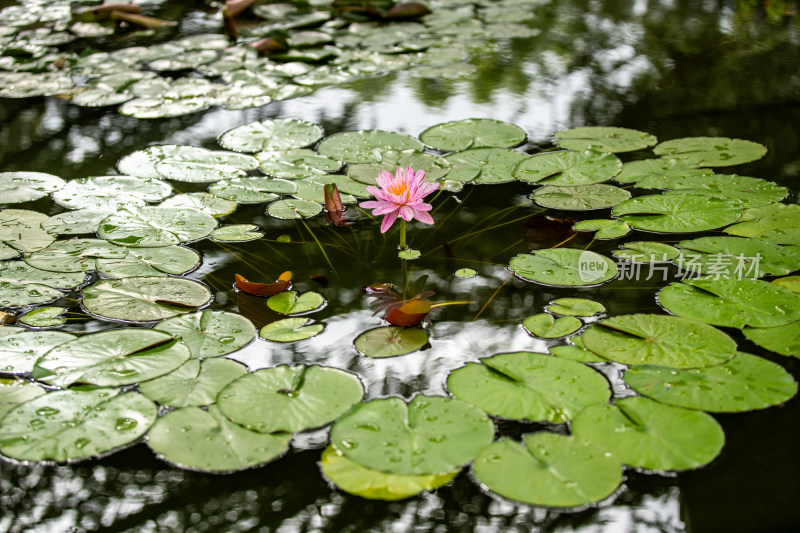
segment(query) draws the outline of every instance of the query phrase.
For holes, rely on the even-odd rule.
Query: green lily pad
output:
[[[312,320],[308,318],[286,318],[271,323],[264,326],[260,331],[259,335],[264,339],[277,342],[291,342],[308,339],[322,332],[324,328],[324,324],[312,324]]]
[[[3,72],[0,76],[0,98],[27,98],[37,96],[49,96],[68,92],[74,85],[72,80],[68,74],[59,72],[32,73],[28,72]]]
[[[758,278],[767,275],[784,275],[800,269],[800,253],[794,249],[755,239],[726,236],[713,236],[683,241],[677,244],[681,249],[681,255],[675,261],[679,266],[683,266],[682,257],[694,259],[700,268],[694,271],[711,274],[717,277],[721,276],[739,279],[743,277]]]
[[[54,347],[37,360],[33,370],[34,379],[52,385],[64,388],[76,383],[103,386],[123,386],[155,378],[173,371],[190,358],[189,349],[169,335],[151,330],[127,328],[97,332],[64,342]]]
[[[150,119],[176,117],[195,113],[206,109],[216,103],[214,96],[170,97],[165,94],[152,97],[135,98],[124,103],[118,110],[120,114],[143,119]]]
[[[311,291],[299,295],[294,291],[285,291],[269,297],[267,300],[267,306],[274,311],[287,315],[300,315],[314,312],[322,308],[327,303],[321,294]]]
[[[274,150],[283,150],[307,147],[321,138],[325,132],[320,126],[298,119],[285,118],[283,119],[268,119],[239,126],[224,132],[218,139],[220,145],[229,150],[251,153]]]
[[[519,162],[528,158],[526,154],[514,150],[503,148],[474,148],[450,154],[444,158],[450,165],[451,169],[447,176],[448,180],[486,184],[504,183],[514,181],[510,169]]]
[[[0,372],[7,374],[23,374],[32,372],[37,359],[53,348],[76,338],[73,334],[55,331],[28,331],[23,330],[0,337]]]
[[[185,407],[168,413],[156,421],[147,436],[147,442],[151,449],[162,459],[181,468],[195,471],[215,473],[228,473],[263,465],[280,457],[288,448],[291,435],[284,433],[269,434],[257,433],[241,427],[231,422],[222,415],[217,406],[211,405],[207,411],[196,407]]]
[[[546,432],[525,435],[525,446],[507,438],[503,438],[482,449],[472,467],[476,480],[493,492],[503,497],[533,505],[552,507],[576,507],[603,500],[612,495],[622,481],[622,468],[616,458],[606,456],[592,443],[575,438]]]
[[[0,420],[10,411],[18,405],[43,395],[46,393],[45,389],[34,383],[18,379],[0,379]]]
[[[135,151],[120,159],[117,163],[116,167],[120,174],[145,178],[161,178],[161,174],[157,171],[156,166],[160,163],[166,161],[191,161],[202,158],[210,151],[202,147],[182,145],[152,145],[140,150]]]
[[[735,236],[750,237],[777,244],[800,244],[800,207],[796,204],[788,204],[775,203],[763,207],[746,209],[742,214],[738,223],[726,228],[724,232]]]
[[[96,267],[99,272],[108,277],[119,278],[153,276],[180,275],[193,270],[201,264],[201,258],[199,253],[190,248],[182,246],[168,246],[155,248],[129,248],[125,256],[119,259],[101,258],[96,259]]]
[[[365,467],[393,474],[408,475],[446,474],[472,461],[480,449],[493,439],[494,427],[490,419],[479,409],[461,401],[442,397],[417,395],[408,403],[395,397],[374,400],[356,405],[351,411],[337,421],[331,429],[331,443],[349,459]]]
[[[390,150],[395,151],[413,150],[422,151],[424,145],[418,139],[407,134],[381,130],[357,130],[337,133],[329,136],[322,140],[317,147],[318,152],[333,159],[343,161],[347,163],[380,163],[382,159],[382,153]]]
[[[621,462],[633,467],[659,471],[692,469],[706,465],[719,455],[725,442],[724,429],[707,413],[672,407],[643,397],[629,397],[616,401],[616,406],[607,404],[590,406],[579,414],[572,422],[572,432],[577,438],[590,441],[613,455]]]
[[[755,327],[777,327],[800,319],[800,297],[787,289],[761,280],[705,277],[704,278],[684,279],[682,283],[673,283],[658,292],[659,303],[670,312],[677,315],[714,325],[741,328],[746,326]]]
[[[523,327],[531,334],[540,338],[560,338],[575,333],[583,326],[580,320],[572,316],[561,317],[557,319],[552,315],[548,313],[538,313],[538,314],[530,316],[523,321]]]
[[[59,177],[51,174],[36,172],[0,172],[0,193],[4,204],[8,204],[19,203],[36,200],[58,190],[64,186],[66,182]]]
[[[428,343],[428,333],[418,328],[407,328],[395,326],[385,326],[368,330],[362,333],[355,339],[354,344],[357,351],[363,355],[376,358],[390,357],[408,354],[418,350]]]
[[[644,180],[667,180],[673,177],[704,176],[713,174],[712,169],[698,168],[692,162],[680,159],[662,158],[657,159],[648,159],[632,161],[624,163],[621,172],[612,178],[618,182],[623,184],[634,183],[638,183]]]
[[[757,160],[766,154],[766,147],[757,143],[745,140],[720,137],[688,137],[663,142],[654,147],[653,152],[657,155],[671,159],[681,159],[692,163],[697,166],[708,167],[737,165]]]
[[[589,404],[607,402],[611,396],[609,383],[602,374],[582,364],[538,353],[525,352],[499,354],[481,359],[479,363],[471,363],[450,373],[447,379],[447,387],[456,398],[474,405],[490,414],[511,419],[562,423],[568,421]]]
[[[289,149],[291,150],[268,151],[260,152],[254,155],[259,162],[259,167],[262,172],[272,177],[290,180],[313,177],[330,172],[336,172],[343,166],[343,162],[327,157],[309,149]]]
[[[621,161],[612,154],[586,150],[584,151],[565,151],[539,154],[525,159],[515,166],[512,172],[514,177],[521,180],[545,185],[564,186],[588,185],[608,181],[621,171],[622,165]]]
[[[214,403],[219,392],[229,383],[247,373],[247,367],[239,362],[224,358],[201,360],[195,359],[190,359],[173,371],[160,377],[141,383],[138,388],[144,395],[161,405],[171,407],[184,407],[209,405]]]
[[[116,260],[124,258],[127,253],[127,249],[100,239],[71,239],[64,241],[58,241],[43,249],[25,256],[25,262],[34,268],[56,272],[82,272],[96,269],[96,259],[101,258]]]
[[[267,207],[266,213],[275,218],[286,220],[290,220],[313,217],[322,212],[323,207],[319,203],[306,200],[296,199],[283,199],[270,203]]]
[[[246,176],[247,171],[258,167],[258,161],[254,157],[238,153],[223,151],[214,151],[208,150],[203,152],[201,157],[196,156],[192,159],[182,158],[164,158],[154,166],[160,177],[177,181],[195,183],[209,183],[229,178]]]
[[[697,232],[719,228],[737,221],[742,212],[742,207],[734,201],[701,195],[689,194],[679,195],[649,195],[632,198],[621,203],[613,208],[612,214],[635,228],[653,232],[672,233]]]
[[[747,353],[737,352],[736,356],[724,364],[700,370],[679,370],[669,367],[646,365],[634,367],[626,371],[624,379],[636,392],[665,404],[710,412],[739,412],[761,409],[786,402],[797,393],[797,385],[792,376],[779,365]]]
[[[227,225],[221,226],[212,231],[210,236],[213,241],[220,242],[245,242],[259,239],[265,237],[259,226],[254,224],[237,224],[235,225]]]
[[[72,289],[86,282],[86,276],[83,272],[71,273],[51,272],[35,268],[22,261],[6,261],[0,263],[0,307],[18,307],[50,303],[66,295],[58,289]]]
[[[781,326],[761,328],[745,328],[742,331],[746,337],[756,344],[768,350],[787,356],[791,356],[800,357],[800,321],[796,321]]]
[[[600,240],[613,239],[623,237],[631,232],[631,227],[626,223],[618,220],[598,219],[580,221],[573,225],[573,229],[577,231],[597,231],[594,238]]]
[[[443,178],[450,172],[450,163],[445,159],[439,156],[415,150],[408,150],[402,151],[388,150],[381,152],[382,160],[378,163],[350,164],[347,169],[347,176],[359,182],[370,185],[376,185],[376,178],[381,171],[386,171],[392,175],[396,173],[397,168],[404,170],[409,167],[417,171],[424,170],[426,181],[435,181]]]
[[[633,151],[655,145],[657,141],[656,137],[647,133],[631,129],[615,127],[581,127],[555,132],[556,144],[562,148],[572,150],[593,150],[599,152],[609,152],[613,153]]]
[[[652,364],[680,368],[702,368],[721,364],[733,357],[736,350],[736,343],[725,333],[704,323],[675,316],[651,314],[633,314],[607,318],[592,325],[581,337],[586,348],[606,359],[629,365]]]
[[[211,216],[197,209],[189,208],[147,207],[128,207],[123,210],[108,216],[99,225],[98,236],[113,243],[133,247],[160,247],[194,241],[208,236],[217,225],[216,220]]]
[[[190,349],[192,358],[203,359],[218,357],[234,352],[247,345],[252,341],[256,333],[255,328],[248,319],[238,314],[221,311],[206,310],[167,319],[155,325],[154,330],[164,332],[178,338]]]
[[[126,207],[143,206],[150,202],[160,201],[171,195],[173,191],[171,186],[162,180],[149,178],[141,178],[130,176],[96,176],[69,181],[64,187],[52,194],[53,199],[57,205],[70,209],[83,209],[104,210],[113,212]]]
[[[399,500],[411,497],[423,491],[436,489],[448,483],[458,475],[460,469],[441,474],[421,475],[403,475],[387,473],[365,467],[349,459],[330,444],[322,453],[320,467],[323,474],[328,480],[344,491],[368,499],[390,501]]]
[[[5,209],[0,212],[0,242],[7,246],[23,252],[33,252],[46,247],[54,241],[54,237],[41,228],[41,224],[48,219],[47,215],[32,211],[15,209]]]
[[[315,365],[302,365],[292,366],[282,365],[274,368],[262,369],[233,381],[219,393],[217,400],[221,412],[235,423],[259,433],[298,432],[323,426],[337,419],[361,400],[364,394],[364,388],[357,376],[343,370]]]
[[[0,454],[22,461],[75,461],[103,455],[136,441],[146,432],[157,418],[157,408],[149,399],[136,392],[120,393],[119,389],[107,389],[100,388],[91,390],[67,390],[48,393],[21,404],[11,410],[0,422]]]
[[[41,307],[28,312],[18,319],[20,323],[35,328],[41,328],[57,326],[66,323],[67,318],[62,315],[67,310],[62,307]]]
[[[550,302],[546,307],[551,312],[556,314],[568,316],[589,317],[606,312],[606,307],[602,304],[593,300],[582,298],[559,298]]]
[[[41,223],[41,228],[50,234],[65,234],[69,235],[94,234],[100,222],[112,212],[105,209],[80,209],[73,211],[68,211],[50,217]]]
[[[477,272],[473,269],[469,268],[458,269],[455,273],[456,277],[464,279],[468,279],[477,276]]]
[[[165,319],[192,311],[209,303],[213,297],[211,292],[205,285],[193,280],[182,278],[144,277],[132,277],[118,280],[101,280],[83,290],[83,305],[87,312],[101,318],[133,322],[147,322]]]
[[[195,193],[179,194],[168,198],[159,204],[160,207],[179,208],[193,208],[201,211],[216,218],[233,213],[237,206],[236,201],[226,200],[212,193]]]
[[[615,277],[617,273],[617,268],[613,261],[599,254],[593,252],[567,248],[546,249],[534,250],[532,254],[519,254],[512,258],[508,267],[519,277],[526,280],[549,286],[587,286],[598,285]]]
[[[593,184],[589,185],[567,186],[547,186],[539,188],[530,196],[533,201],[542,207],[567,210],[590,210],[610,208],[631,197],[630,193],[623,189],[607,184]]]
[[[526,132],[514,124],[492,119],[474,118],[437,124],[424,130],[418,137],[427,145],[438,150],[449,151],[462,151],[470,148],[491,147],[506,148],[518,145],[526,140]]]
[[[219,197],[239,203],[261,203],[271,201],[277,198],[279,194],[293,194],[296,190],[296,185],[293,181],[263,177],[241,177],[221,180],[209,187],[209,192]]]
[[[325,204],[325,198],[324,187],[329,184],[336,184],[340,194],[340,199],[343,204],[349,204],[357,202],[356,197],[346,193],[340,185],[349,190],[355,190],[359,196],[364,197],[369,196],[364,184],[355,181],[345,176],[324,174],[311,178],[306,178],[293,181],[297,188],[293,195],[297,199],[321,204]]]
[[[687,194],[702,195],[724,199],[736,202],[742,207],[759,207],[780,201],[786,197],[787,189],[766,180],[744,176],[715,174],[706,176],[676,176],[655,180],[649,178],[636,184],[637,187],[670,189],[663,193],[681,195]]]
[[[568,339],[575,344],[551,346],[547,349],[551,354],[557,357],[583,363],[605,363],[608,361],[600,357],[593,352],[588,350],[584,347],[581,336],[575,336]]]
[[[679,256],[680,250],[673,246],[661,242],[641,241],[632,241],[626,243],[619,249],[612,252],[615,257],[626,261],[638,263],[650,263],[667,262]]]

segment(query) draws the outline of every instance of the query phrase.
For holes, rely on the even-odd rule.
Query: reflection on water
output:
[[[753,174],[791,186],[800,172],[798,129],[800,121],[800,52],[797,21],[774,25],[736,10],[736,1],[559,1],[541,5],[530,23],[539,31],[535,37],[496,43],[472,59],[478,70],[468,79],[429,79],[401,73],[320,89],[310,96],[241,111],[215,110],[185,117],[149,121],[73,106],[56,98],[0,102],[0,165],[3,170],[46,171],[73,178],[111,173],[118,158],[150,143],[179,143],[215,147],[218,134],[237,125],[270,117],[297,117],[321,124],[328,134],[348,129],[381,128],[416,134],[435,123],[468,117],[488,117],[513,122],[527,129],[531,146],[543,146],[556,130],[586,124],[624,126],[647,130],[664,139],[694,135],[722,135],[747,138],[770,146],[768,157],[752,166]],[[296,452],[266,467],[229,476],[213,476],[171,469],[141,444],[101,460],[70,467],[0,465],[0,531],[114,530],[119,531],[574,531],[579,532],[714,531],[783,531],[800,522],[796,502],[800,466],[787,461],[795,452],[788,443],[797,442],[798,399],[779,409],[721,419],[728,437],[724,455],[708,468],[673,479],[632,473],[612,506],[569,514],[517,505],[487,497],[465,474],[437,492],[397,503],[371,502],[329,489],[315,465],[326,436],[324,429],[295,440]],[[519,324],[553,298],[576,293],[511,281],[504,266],[513,254],[558,243],[567,236],[559,224],[538,219],[528,204],[500,216],[490,213],[499,198],[524,198],[531,187],[513,184],[486,188],[485,198],[469,198],[469,187],[457,196],[463,204],[442,206],[442,211],[455,217],[447,230],[417,228],[409,235],[424,253],[411,276],[427,275],[436,300],[474,300],[476,304],[438,310],[428,349],[400,358],[368,359],[357,355],[351,343],[359,333],[378,324],[356,288],[377,281],[398,281],[394,262],[355,261],[333,255],[343,274],[332,280],[337,296],[317,318],[327,329],[315,339],[287,345],[257,341],[233,356],[254,369],[284,363],[319,362],[354,371],[364,378],[369,397],[443,393],[446,371],[492,353],[516,350],[546,351],[546,343],[526,335]],[[261,301],[238,297],[231,288],[234,273],[271,279],[286,268],[280,246],[308,247],[304,272],[325,272],[328,267],[298,227],[271,223],[267,238],[291,233],[294,244],[254,243],[235,251],[215,243],[199,243],[205,262],[191,277],[204,280],[214,289],[218,308],[238,310],[260,325],[274,319]],[[578,294],[605,302],[611,314],[656,311],[655,286],[615,283],[613,288],[581,289]],[[262,206],[240,208],[228,221],[267,224]],[[482,269],[480,278],[453,281],[435,274],[466,266]],[[541,426],[503,423],[503,433],[518,435]],[[498,225],[479,240],[461,236]],[[482,313],[481,307],[504,282],[508,284]],[[798,361],[779,361],[797,376],[800,372]],[[618,386],[618,368],[608,367],[605,374]],[[319,289],[308,280],[297,280],[299,290]],[[374,251],[379,243],[365,239],[357,245]],[[101,326],[94,321],[74,326],[89,331]],[[588,245],[589,236],[571,242],[576,248]],[[603,253],[617,245],[608,243],[592,248]]]

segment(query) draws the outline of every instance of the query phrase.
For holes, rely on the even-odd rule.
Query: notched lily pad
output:
[[[655,145],[657,141],[656,137],[645,132],[631,129],[615,127],[581,127],[555,132],[556,144],[562,148],[573,150],[593,150],[599,152],[609,152],[613,153],[633,151]]]
[[[688,137],[662,142],[653,149],[654,153],[665,158],[685,160],[702,167],[728,166],[740,164],[758,160],[766,154],[766,147],[757,143],[745,140],[720,137]]]
[[[523,279],[550,286],[588,286],[597,285],[614,278],[617,273],[617,268],[613,261],[595,252],[566,248],[534,250],[532,254],[519,254],[511,259],[509,267],[517,276]]]
[[[514,178],[543,185],[564,186],[591,185],[609,180],[619,173],[622,167],[621,161],[614,154],[597,152],[592,150],[583,151],[565,151],[539,154],[527,158],[517,164],[512,171]]]
[[[277,342],[293,342],[310,338],[322,332],[324,328],[324,324],[313,324],[311,319],[307,318],[288,318],[273,322],[264,326],[260,331],[259,335],[264,339]]]
[[[268,119],[239,126],[227,131],[220,136],[218,141],[224,148],[238,152],[253,153],[272,150],[281,150],[303,148],[310,145],[320,139],[324,133],[322,128],[315,124],[297,119],[286,118],[282,119]]]
[[[532,335],[541,338],[558,338],[573,334],[582,327],[581,321],[572,316],[561,317],[557,319],[552,315],[548,313],[540,313],[526,318],[523,322],[523,327]]]
[[[519,127],[510,123],[492,119],[478,118],[452,121],[435,125],[424,130],[420,135],[420,139],[427,145],[439,150],[450,151],[461,151],[469,148],[490,147],[506,148],[518,145],[526,139],[526,132]]]
[[[589,185],[565,186],[547,186],[539,188],[530,196],[533,201],[542,207],[567,210],[592,210],[610,208],[630,198],[630,193],[623,189],[607,184],[593,184]]]
[[[243,316],[231,312],[205,310],[170,318],[155,325],[152,329],[167,333],[177,338],[190,349],[192,358],[203,359],[218,357],[232,353],[247,345],[254,339],[256,331],[251,322]]]
[[[357,351],[363,355],[377,358],[390,357],[408,354],[418,350],[426,345],[428,341],[428,333],[419,328],[407,328],[395,326],[386,326],[376,328],[363,332],[355,339],[354,344]]]

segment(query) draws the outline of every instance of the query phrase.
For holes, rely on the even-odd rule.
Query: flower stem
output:
[[[400,223],[401,221],[400,230],[400,240],[399,247],[402,251],[407,248],[406,239],[406,220],[401,218]]]

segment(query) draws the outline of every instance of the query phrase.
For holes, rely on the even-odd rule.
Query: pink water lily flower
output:
[[[409,165],[403,174],[402,168],[398,167],[395,177],[383,169],[378,175],[376,181],[380,188],[367,185],[366,190],[378,200],[359,203],[361,208],[373,209],[373,216],[385,215],[379,230],[384,234],[392,225],[398,216],[407,221],[414,219],[429,225],[434,223],[433,219],[428,212],[433,207],[423,201],[424,197],[438,189],[439,183],[424,183],[425,175],[425,170],[414,171]]]

